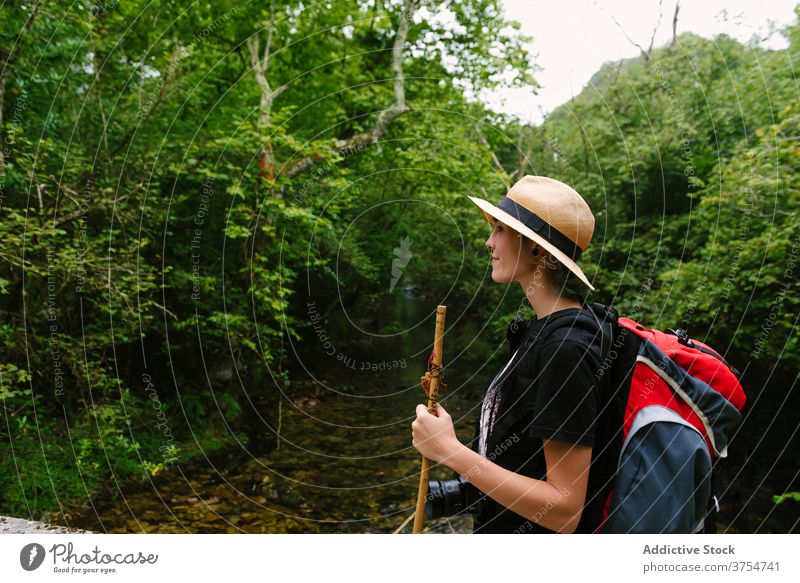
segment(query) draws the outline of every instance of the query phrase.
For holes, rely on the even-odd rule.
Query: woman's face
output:
[[[491,251],[492,279],[497,283],[509,283],[517,280],[521,277],[529,274],[535,268],[531,259],[531,254],[535,244],[527,239],[520,236],[517,232],[500,221],[496,221],[493,230],[485,244]]]

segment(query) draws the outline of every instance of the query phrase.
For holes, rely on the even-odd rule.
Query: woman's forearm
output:
[[[560,490],[548,482],[517,474],[502,467],[461,444],[454,455],[444,461],[446,465],[461,475],[476,487],[501,505],[548,529],[558,532],[573,532],[577,527],[580,516],[580,509],[576,514],[575,506],[569,498],[568,489]]]

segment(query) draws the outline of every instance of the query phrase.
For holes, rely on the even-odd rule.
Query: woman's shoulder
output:
[[[573,352],[579,349],[596,348],[599,355],[600,345],[599,324],[589,311],[585,308],[580,310],[569,310],[562,313],[541,319],[526,319],[518,314],[509,325],[506,333],[510,356],[519,348],[523,351],[522,357],[530,359],[544,347],[549,353],[561,346],[563,352]]]
[[[539,344],[539,352],[553,353],[558,352],[564,356],[575,355],[582,355],[588,351],[600,356],[600,335],[599,324],[595,318],[585,310],[580,310],[564,316],[551,324],[542,332]]]

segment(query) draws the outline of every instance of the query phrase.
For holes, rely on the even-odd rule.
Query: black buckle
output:
[[[608,319],[612,321],[617,321],[619,317],[619,314],[616,309],[610,306],[606,306],[598,302],[594,302],[591,307],[596,314],[604,315],[604,319]]]
[[[681,328],[674,329],[669,328],[664,332],[675,335],[678,339],[679,343],[686,345],[686,346],[694,348],[695,346],[691,339],[689,337],[687,331]]]

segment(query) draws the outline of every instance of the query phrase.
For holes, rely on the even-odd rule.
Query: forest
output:
[[[798,420],[800,201],[800,110],[796,68],[800,60],[800,24],[784,28],[785,50],[719,35],[711,39],[678,29],[670,43],[645,49],[635,58],[606,63],[580,91],[536,125],[490,109],[478,96],[507,87],[539,88],[534,40],[505,16],[501,0],[407,0],[158,2],[97,0],[62,3],[33,0],[2,5],[0,50],[0,513],[108,532],[393,532],[413,508],[419,469],[409,430],[432,340],[436,305],[448,305],[447,390],[459,436],[467,439],[487,382],[505,360],[505,331],[515,314],[535,318],[518,287],[493,284],[486,247],[489,226],[466,195],[497,201],[525,174],[555,177],[581,192],[596,217],[595,235],[580,264],[597,290],[587,296],[658,330],[679,326],[713,347],[740,370],[749,405],[726,460],[723,520],[730,532],[794,532],[800,518]]]

